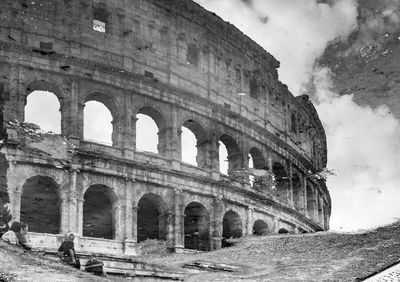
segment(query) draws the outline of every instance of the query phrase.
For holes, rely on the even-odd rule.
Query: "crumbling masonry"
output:
[[[1,150],[10,200],[9,207],[15,219],[29,223],[33,245],[55,249],[59,245],[61,234],[71,230],[78,234],[77,250],[117,254],[136,254],[138,242],[151,238],[164,240],[171,250],[189,249],[212,250],[226,244],[226,239],[247,234],[264,234],[282,232],[312,232],[328,229],[332,202],[324,181],[314,176],[326,166],[326,137],[316,111],[306,95],[294,97],[278,79],[278,61],[234,27],[189,0],[144,0],[132,1],[110,0],[1,0],[0,8],[0,88],[4,109],[4,124],[7,134],[7,140]],[[56,95],[60,103],[62,135],[40,135],[22,125],[27,96],[35,90],[48,91]],[[83,114],[86,101],[102,102],[113,115],[112,147],[92,142],[83,139]],[[139,113],[150,116],[158,126],[158,154],[136,151],[136,117]],[[191,130],[197,138],[197,166],[182,163],[181,132],[182,125]],[[253,160],[255,169],[267,170],[276,180],[249,182],[249,154]],[[221,174],[219,167],[219,141],[226,146],[228,153],[228,175]]]

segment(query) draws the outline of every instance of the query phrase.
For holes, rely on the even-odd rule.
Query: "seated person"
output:
[[[9,230],[2,235],[1,239],[6,242],[10,244],[17,245],[19,244],[18,239],[16,233],[21,231],[20,223],[18,222],[13,222]]]
[[[63,262],[64,262],[77,268],[80,268],[80,263],[79,259],[77,259],[75,250],[74,249],[74,244],[73,239],[74,241],[75,236],[72,232],[68,232],[66,236],[66,240],[62,243],[58,250],[58,254]]]
[[[26,238],[26,236],[28,232],[28,225],[22,222],[20,222],[20,230],[19,232],[15,232],[15,234],[17,237],[19,245],[26,249],[27,250],[31,250],[32,248],[31,244],[29,244]]]

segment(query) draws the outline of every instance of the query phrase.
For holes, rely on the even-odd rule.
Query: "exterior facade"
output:
[[[0,90],[4,103],[3,122],[8,137],[1,150],[1,158],[6,160],[6,184],[10,199],[9,207],[15,220],[25,221],[30,225],[31,239],[37,247],[57,247],[64,232],[71,231],[78,234],[78,248],[82,251],[135,255],[137,243],[150,238],[166,240],[168,248],[176,250],[184,248],[203,250],[217,249],[224,245],[225,239],[250,234],[265,234],[283,232],[312,232],[329,229],[331,201],[325,182],[313,176],[325,168],[327,160],[325,133],[314,107],[306,95],[294,97],[278,79],[279,62],[233,26],[189,0],[37,0],[0,0]],[[36,135],[18,123],[25,120],[26,97],[35,91],[49,91],[60,101],[61,135]],[[113,118],[112,147],[84,139],[84,108],[87,101],[98,101],[108,108]],[[136,123],[138,113],[151,117],[158,126],[158,153],[147,153],[136,150]],[[182,162],[181,127],[187,127],[197,138],[197,166]],[[251,157],[255,169],[268,171],[272,181],[249,181],[249,161]],[[228,153],[228,175],[220,173],[219,144],[224,144]]]

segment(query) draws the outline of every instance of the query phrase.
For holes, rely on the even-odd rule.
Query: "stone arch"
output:
[[[278,230],[278,234],[287,234],[290,232],[285,228],[281,228]]]
[[[92,101],[101,103],[108,110],[112,117],[111,124],[112,130],[110,138],[113,146],[118,146],[120,142],[118,139],[118,136],[123,127],[122,126],[123,121],[122,118],[124,115],[124,110],[119,107],[115,97],[113,97],[100,91],[90,91],[85,97],[82,110],[82,115],[84,118],[84,109],[87,103]],[[85,129],[85,124],[83,127],[82,134]]]
[[[297,173],[294,173],[292,177],[293,196],[293,201],[295,209],[299,211],[301,211],[303,208],[302,200],[303,198],[301,194],[302,192],[302,186],[301,179]]]
[[[268,169],[267,166],[265,159],[261,151],[257,148],[254,147],[249,150],[249,154],[250,154],[253,160],[253,167],[256,169]]]
[[[149,193],[142,196],[138,202],[137,221],[137,238],[138,242],[143,241],[147,239],[156,239],[167,240],[167,230],[168,212],[168,208],[164,200],[158,195],[151,193]]]
[[[259,219],[255,221],[253,225],[253,234],[256,235],[264,235],[269,233],[269,228],[266,222],[260,219]]]
[[[108,239],[114,239],[116,236],[116,221],[118,202],[117,196],[112,189],[104,185],[98,184],[93,184],[84,192],[83,217],[83,236]]]
[[[63,105],[62,101],[63,102],[65,97],[64,93],[59,86],[52,82],[50,82],[46,80],[41,79],[37,79],[28,83],[25,88],[25,105],[26,103],[26,97],[31,93],[35,91],[45,91],[50,92],[57,96],[60,102],[60,105]]]
[[[242,237],[243,233],[243,227],[241,219],[238,213],[234,212],[233,210],[229,210],[224,214],[223,218],[223,222],[222,243],[222,247],[226,247],[230,245],[229,244],[226,240],[232,238],[237,238]]]
[[[59,187],[55,181],[51,178],[46,176],[35,176],[26,180],[22,188],[21,206],[20,213],[20,221],[27,223],[30,231],[40,233],[47,233],[56,234],[60,233],[61,225],[61,201],[59,193]]]
[[[186,207],[184,213],[184,247],[188,249],[194,249],[199,250],[206,251],[210,250],[210,220],[208,212],[205,207],[201,204],[197,202],[190,202]]]
[[[274,162],[273,167],[273,172],[275,176],[276,186],[276,191],[277,197],[281,199],[282,200],[287,201],[288,197],[288,187],[289,183],[286,171],[284,166],[279,162]]]
[[[138,114],[142,114],[145,115],[149,117],[154,121],[157,126],[158,132],[157,131],[158,139],[158,143],[157,148],[158,154],[165,156],[167,154],[168,150],[168,143],[169,135],[166,129],[167,127],[165,118],[161,111],[156,108],[153,106],[144,106],[140,108],[139,109],[135,115],[135,118]],[[136,129],[136,136],[139,134]]]
[[[56,110],[60,112],[60,117],[51,116],[52,123],[56,123],[55,119],[60,119],[58,122],[61,135],[66,133],[65,121],[67,120],[66,114],[68,114],[64,111],[65,105],[65,96],[63,92],[59,86],[54,83],[41,79],[37,79],[28,83],[25,89],[24,105],[20,105],[24,107],[22,111],[23,116],[21,120],[26,121],[26,108],[28,105],[28,97],[35,92],[40,91],[47,92],[55,96],[58,102],[59,106]],[[58,131],[55,133],[59,133]],[[41,124],[38,125],[41,126]]]
[[[240,170],[242,168],[243,160],[243,156],[238,144],[236,140],[230,136],[226,134],[224,134],[220,137],[219,141],[221,141],[225,146],[227,150],[228,154],[228,175],[230,175],[231,176],[233,172]]]
[[[188,129],[193,133],[196,138],[196,147],[197,153],[196,158],[197,166],[201,168],[206,168],[207,166],[207,142],[206,142],[208,138],[207,134],[200,122],[190,118],[187,118],[182,124],[182,126],[186,127]],[[183,148],[181,148],[182,156],[183,154]]]
[[[249,157],[248,155],[249,160],[248,164],[249,168],[259,169],[263,169],[268,170],[265,160],[261,151],[257,148],[256,147],[252,147],[249,151]],[[262,189],[264,188],[262,184],[261,185],[262,182],[260,177],[257,177],[250,173],[249,178],[251,187],[258,189]],[[252,167],[251,165],[252,162]]]
[[[114,120],[118,119],[119,114],[123,113],[123,109],[118,106],[118,101],[116,101],[116,98],[108,94],[101,92],[103,91],[93,90],[95,91],[91,91],[85,96],[84,103],[91,101],[96,101],[101,103],[105,105],[110,112]]]

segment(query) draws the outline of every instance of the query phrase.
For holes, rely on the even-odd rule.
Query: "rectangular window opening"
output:
[[[255,98],[253,99],[258,99],[259,97],[259,87],[258,83],[256,79],[250,79],[250,97]]]
[[[241,70],[240,68],[236,68],[235,71],[235,75],[236,83],[237,81],[240,85],[241,83]]]
[[[108,15],[106,10],[102,8],[96,8],[94,9],[93,22],[93,30],[103,33],[106,33],[106,27]]]
[[[187,54],[187,58],[186,58],[188,66],[189,65],[193,65],[198,66],[199,64],[199,51],[196,46],[197,45],[192,44],[190,45],[188,45]]]

